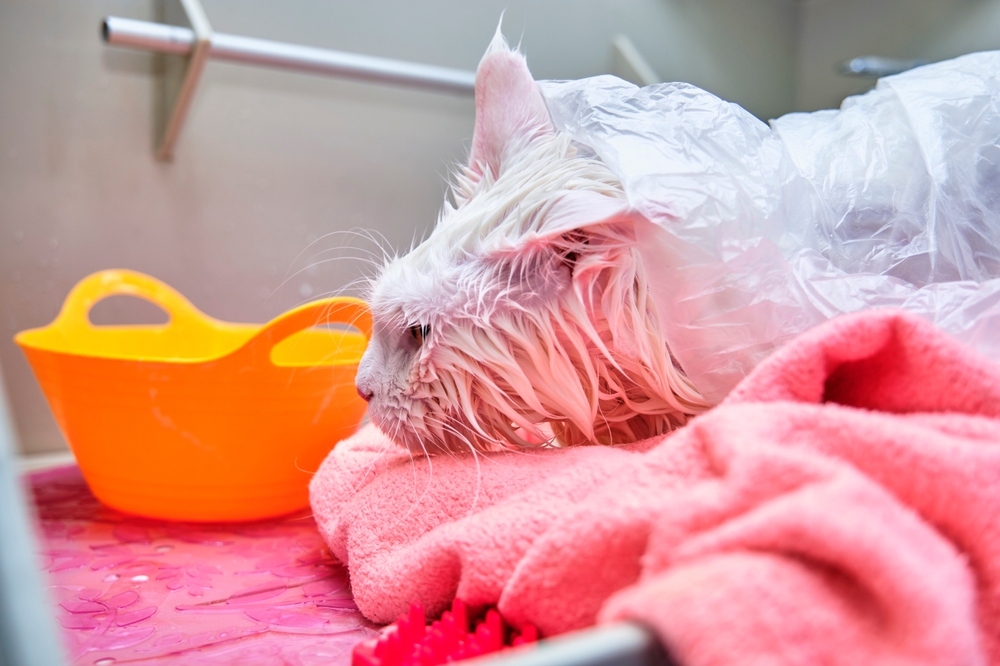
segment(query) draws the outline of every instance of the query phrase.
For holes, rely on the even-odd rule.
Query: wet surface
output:
[[[277,665],[301,666],[349,664],[353,645],[375,634],[375,628],[362,617],[352,599],[346,570],[330,556],[309,513],[252,523],[206,525],[163,522],[122,514],[99,503],[90,492],[75,465],[27,475],[39,520],[42,569],[47,572],[51,595],[72,664],[102,666],[131,663]]]

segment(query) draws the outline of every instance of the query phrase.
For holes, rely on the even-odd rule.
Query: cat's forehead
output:
[[[374,285],[369,298],[374,317],[386,323],[407,326],[417,323],[426,323],[429,316],[445,307],[455,290],[446,276],[449,272],[442,266],[426,260],[426,253],[413,253],[393,259],[385,265]]]
[[[419,323],[429,323],[441,317],[456,317],[480,311],[482,306],[492,309],[483,299],[495,300],[498,276],[510,273],[502,269],[504,264],[517,262],[525,250],[516,247],[517,239],[483,229],[480,224],[452,220],[438,226],[431,236],[408,254],[389,261],[383,268],[369,298],[374,316],[388,324],[403,327]]]
[[[456,193],[457,207],[446,204],[431,235],[405,256],[394,258],[383,268],[370,297],[374,315],[384,321],[394,317],[402,326],[425,322],[442,315],[481,314],[495,310],[495,301],[507,293],[518,292],[516,281],[536,281],[530,274],[544,259],[549,243],[563,233],[604,220],[620,213],[627,206],[618,182],[601,163],[575,158],[566,138],[557,136],[538,142],[507,159],[505,170],[495,178],[488,175]]]
[[[484,192],[458,208],[447,206],[430,236],[406,255],[392,259],[383,268],[369,298],[375,315],[413,319],[440,312],[465,294],[483,290],[493,274],[496,262],[517,254],[519,246],[531,235],[509,218],[517,213],[517,206]]]

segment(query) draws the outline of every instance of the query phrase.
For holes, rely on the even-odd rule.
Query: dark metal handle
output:
[[[496,656],[487,656],[465,662],[470,666],[679,666],[671,657],[651,630],[637,623],[623,622],[596,627],[567,634],[510,650]]]

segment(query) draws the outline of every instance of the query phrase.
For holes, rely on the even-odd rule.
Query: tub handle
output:
[[[127,295],[143,299],[160,307],[167,312],[170,319],[166,326],[179,325],[204,327],[213,319],[202,313],[180,293],[164,283],[150,276],[138,272],[121,269],[110,269],[91,274],[83,279],[70,291],[54,324],[60,328],[71,328],[82,325],[93,326],[89,319],[90,310],[100,301],[113,295]]]
[[[272,348],[292,335],[308,328],[329,323],[342,323],[358,329],[364,336],[367,341],[371,339],[372,331],[372,317],[367,304],[364,300],[352,297],[332,297],[311,302],[298,307],[277,317],[267,324],[246,344],[244,348],[261,354],[270,361]]]

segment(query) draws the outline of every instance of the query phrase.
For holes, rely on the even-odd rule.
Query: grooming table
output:
[[[163,522],[122,514],[97,502],[75,465],[27,475],[37,514],[43,571],[47,572],[56,617],[63,630],[67,653],[73,665],[154,664],[269,666],[349,665],[353,645],[375,634],[375,627],[363,618],[352,599],[346,570],[330,556],[309,513],[252,523],[210,525]]]

